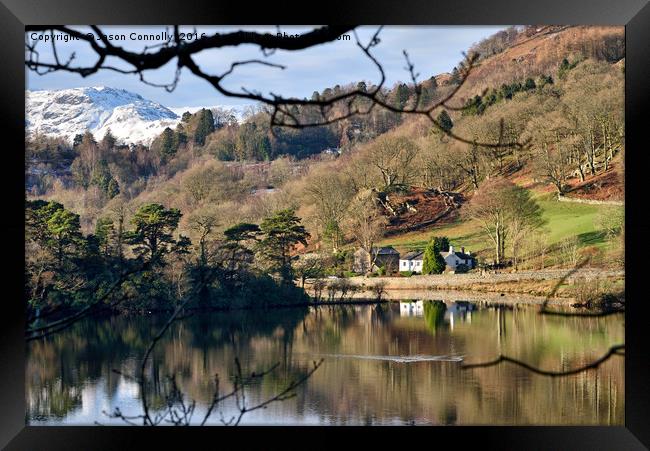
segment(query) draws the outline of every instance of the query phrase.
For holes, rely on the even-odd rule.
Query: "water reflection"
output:
[[[467,302],[417,301],[400,304],[345,306],[202,314],[177,322],[157,346],[147,376],[152,382],[146,394],[154,409],[162,408],[169,375],[174,374],[181,389],[191,399],[197,400],[197,418],[212,397],[214,375],[219,373],[223,391],[227,391],[235,373],[234,360],[238,356],[245,372],[260,371],[280,362],[279,367],[267,377],[248,386],[246,394],[251,403],[268,398],[308,371],[312,361],[324,356],[325,364],[297,391],[297,397],[244,417],[242,424],[624,424],[624,359],[614,358],[597,370],[565,378],[546,378],[508,364],[471,371],[460,370],[459,359],[471,362],[490,360],[501,352],[545,369],[558,370],[579,366],[603,354],[612,344],[624,342],[623,317],[588,318],[539,316],[535,307],[486,305]],[[118,407],[126,414],[141,414],[139,386],[113,370],[133,375],[153,333],[164,323],[164,315],[84,321],[46,341],[29,343],[27,373],[28,416],[30,424],[110,424],[114,422],[102,413]],[[221,405],[225,418],[233,412],[234,404]]]

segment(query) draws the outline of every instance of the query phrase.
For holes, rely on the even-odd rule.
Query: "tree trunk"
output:
[[[495,258],[496,256],[495,262],[497,265],[501,263],[501,250],[502,246],[501,244],[502,238],[501,234],[500,225],[498,221],[497,222],[495,230],[495,237],[496,253]]]
[[[589,134],[590,134],[589,143],[588,155],[588,159],[590,170],[592,176],[596,174],[595,167],[595,151],[596,153],[595,143],[594,139],[595,139],[593,131],[590,131]]]

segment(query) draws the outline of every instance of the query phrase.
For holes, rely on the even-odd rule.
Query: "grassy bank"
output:
[[[535,197],[541,208],[543,217],[546,223],[540,231],[543,235],[548,249],[544,262],[544,267],[557,266],[561,259],[559,244],[568,238],[577,237],[579,251],[591,257],[592,264],[604,267],[615,267],[617,256],[620,252],[619,237],[611,238],[597,226],[597,218],[602,215],[624,207],[605,205],[593,205],[565,202],[558,202],[553,194],[545,193],[537,193]],[[482,231],[477,221],[460,219],[453,223],[388,238],[381,241],[380,245],[390,245],[402,252],[423,249],[431,236],[447,236],[453,245],[466,247],[481,258],[488,259],[492,257],[492,242]]]

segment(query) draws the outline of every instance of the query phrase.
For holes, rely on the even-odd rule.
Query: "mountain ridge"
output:
[[[135,143],[148,144],[167,127],[174,127],[180,120],[180,116],[161,104],[144,98],[140,95],[123,89],[101,86],[94,86],[53,90],[26,91],[26,130],[29,135],[40,134],[56,137],[63,137],[72,142],[75,135],[90,131],[98,139],[104,136],[109,129],[118,140],[128,144]]]

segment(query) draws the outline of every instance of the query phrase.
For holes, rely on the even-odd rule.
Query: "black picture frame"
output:
[[[109,1],[73,0],[46,1],[28,0],[2,0],[0,7],[1,90],[0,115],[4,138],[2,157],[4,164],[1,180],[4,210],[0,224],[4,265],[3,301],[0,331],[0,388],[1,398],[0,445],[9,450],[153,448],[152,440],[179,449],[198,446],[195,440],[206,440],[215,447],[228,447],[226,440],[236,440],[240,447],[261,449],[278,448],[314,448],[340,446],[340,434],[363,433],[363,440],[386,446],[403,446],[415,440],[438,444],[446,441],[463,445],[470,441],[489,449],[605,449],[628,450],[650,448],[650,396],[645,383],[650,381],[647,339],[648,301],[643,298],[644,233],[650,232],[650,221],[644,207],[644,178],[650,153],[642,148],[645,123],[642,116],[650,101],[648,83],[650,72],[650,6],[646,0],[595,0],[516,2],[512,0],[468,1],[380,0],[350,3],[339,0],[309,5],[305,2],[282,1],[259,4],[202,0],[189,2],[115,0]],[[24,228],[24,110],[25,106],[24,25],[44,24],[154,25],[171,23],[190,24],[266,24],[343,23],[368,24],[461,25],[560,24],[626,25],[626,290],[625,427],[487,427],[417,428],[406,432],[389,428],[320,428],[304,427],[289,431],[284,428],[191,428],[180,431],[176,428],[163,428],[153,432],[142,428],[120,427],[31,427],[25,425],[25,357],[23,296]]]

